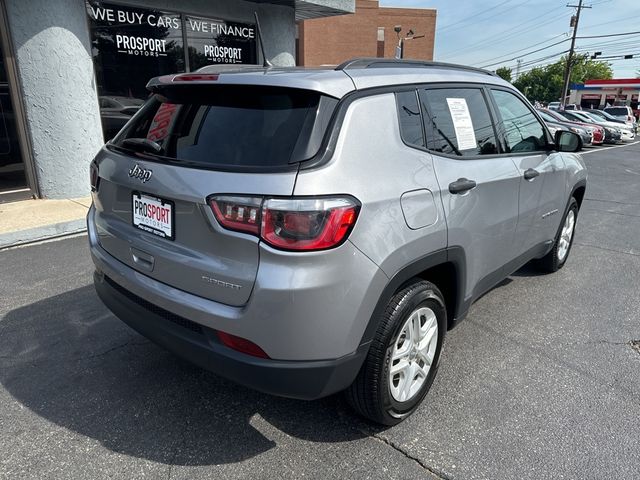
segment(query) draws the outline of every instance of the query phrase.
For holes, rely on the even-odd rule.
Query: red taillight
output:
[[[218,221],[222,226],[228,229],[252,233],[258,236],[260,228],[260,210],[262,203],[262,198],[222,196],[210,198],[209,202]]]
[[[329,199],[306,199],[292,200],[272,199],[266,200],[263,209],[261,236],[264,241],[274,247],[289,250],[320,250],[334,247],[342,243],[353,226],[357,217],[358,205],[348,198],[331,198]]]
[[[346,240],[356,221],[360,205],[353,199],[349,197],[307,198],[271,198],[265,199],[248,197],[214,196],[209,201],[218,222],[227,229],[251,233],[258,236],[268,244],[279,249],[299,251],[321,250],[336,247]]]
[[[246,339],[230,334],[221,331],[217,331],[217,334],[221,342],[226,346],[232,349],[245,354],[261,358],[269,358],[269,356],[256,344]]]
[[[90,164],[90,182],[91,190],[92,192],[96,192],[98,188],[99,177],[99,173],[97,164],[96,163],[92,161]]]

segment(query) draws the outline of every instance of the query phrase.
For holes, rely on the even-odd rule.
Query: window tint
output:
[[[504,128],[507,152],[524,152],[545,150],[547,142],[544,128],[532,112],[521,99],[509,92],[498,90],[492,90],[493,95],[503,122]]]
[[[421,147],[425,147],[424,135],[420,109],[415,91],[401,92],[396,94],[396,99],[398,110],[401,136],[404,142],[410,145]]]
[[[428,148],[433,151],[463,156],[494,154],[498,153],[494,131],[488,109],[481,90],[474,88],[420,90],[420,98],[422,103],[425,126],[428,133]]]
[[[326,105],[318,93],[299,90],[254,87],[234,88],[219,87],[218,89],[174,89],[152,99],[145,105],[134,119],[114,140],[113,145],[128,148],[122,142],[128,138],[142,138],[154,141],[163,149],[158,156],[213,167],[253,166],[264,167],[282,166],[289,163],[295,150],[311,156],[317,152],[322,135],[314,135],[315,128],[326,128],[324,119],[329,117],[321,112],[316,116],[320,104]],[[308,152],[312,145],[316,151]]]

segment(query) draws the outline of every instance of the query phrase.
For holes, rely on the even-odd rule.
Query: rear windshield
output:
[[[228,169],[254,167],[258,169],[283,166],[310,158],[317,153],[336,100],[311,91],[283,88],[243,86],[189,86],[173,87],[153,96],[123,130],[114,139],[110,145],[124,149],[135,149],[127,139],[145,139],[156,143],[159,148],[157,152],[143,152],[159,159],[205,167]]]
[[[605,109],[606,112],[611,115],[615,115],[619,116],[628,115],[628,111],[626,107],[609,107]]]

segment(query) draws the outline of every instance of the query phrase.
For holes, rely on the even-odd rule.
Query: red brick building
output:
[[[394,58],[398,41],[398,35],[393,28],[401,25],[400,37],[404,38],[411,37],[410,29],[416,38],[404,41],[404,58],[433,60],[436,19],[436,9],[417,9],[380,7],[378,0],[356,0],[356,13],[352,14],[302,21],[298,23],[297,58],[298,65],[305,66],[336,65],[354,57],[379,57]]]

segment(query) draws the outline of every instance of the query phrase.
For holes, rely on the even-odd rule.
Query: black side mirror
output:
[[[554,136],[555,146],[555,150],[562,152],[576,152],[582,149],[582,140],[579,135],[571,131],[561,130],[557,130]]]

